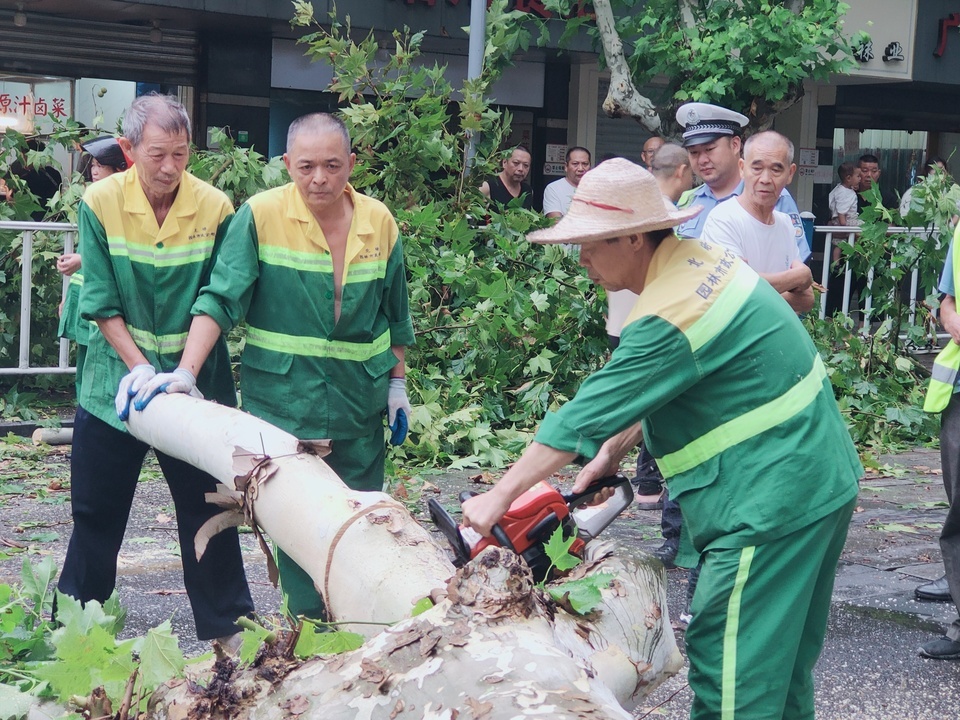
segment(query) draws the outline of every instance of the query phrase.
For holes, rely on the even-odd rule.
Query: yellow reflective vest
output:
[[[937,356],[933,366],[930,383],[928,387],[923,409],[927,412],[941,412],[946,408],[955,391],[957,375],[960,370],[960,345],[951,339],[941,352]],[[955,281],[960,275],[960,255],[957,251],[957,239],[960,234],[960,225],[954,233],[953,274]]]

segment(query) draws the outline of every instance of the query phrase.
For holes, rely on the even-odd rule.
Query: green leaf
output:
[[[562,527],[558,527],[551,535],[544,547],[545,551],[553,566],[562,572],[572,569],[582,562],[581,560],[568,552],[570,548],[576,539],[575,535],[565,539]]]
[[[893,532],[914,534],[918,534],[918,529],[915,527],[899,523],[888,523],[882,524],[868,525],[868,528],[884,532]]]
[[[146,637],[138,647],[140,654],[140,674],[145,688],[148,693],[169,679],[181,677],[186,662],[182,653],[179,648],[176,635],[173,634],[169,619],[159,626],[148,631]]]
[[[50,556],[46,556],[38,563],[34,565],[25,557],[21,569],[21,579],[23,591],[32,601],[38,612],[44,608],[49,607],[52,596],[48,591],[57,571],[56,565]]]
[[[415,617],[434,607],[433,601],[428,597],[424,597],[416,603],[411,613],[411,617]]]
[[[132,655],[134,640],[117,644],[113,636],[97,624],[83,626],[77,622],[54,631],[53,636],[58,662],[41,663],[36,670],[36,677],[49,683],[52,690],[61,701],[65,701],[72,695],[88,695],[92,688],[103,686],[110,697],[115,700],[119,698],[129,677],[137,666]]]
[[[271,631],[257,624],[253,624],[250,627],[245,625],[241,636],[242,642],[239,657],[241,663],[249,666],[253,663],[260,648],[268,637],[273,634]]]
[[[294,650],[295,655],[302,658],[307,658],[322,655],[328,655],[339,654],[355,650],[362,646],[364,637],[354,632],[342,631],[324,632],[310,625],[305,625]]]
[[[599,573],[576,580],[564,582],[555,586],[548,586],[547,590],[556,601],[569,606],[575,612],[582,615],[591,612],[602,600],[601,590],[609,586],[614,578],[614,574],[606,573]]]
[[[0,720],[20,720],[28,715],[30,708],[34,705],[36,698],[32,695],[20,691],[8,685],[0,684]]]

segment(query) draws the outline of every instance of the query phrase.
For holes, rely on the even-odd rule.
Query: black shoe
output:
[[[651,552],[653,556],[660,560],[666,569],[672,569],[676,567],[675,562],[676,556],[678,552],[678,546],[670,541],[665,541],[662,545]]]
[[[944,576],[932,582],[918,586],[915,590],[915,597],[920,600],[937,601],[951,601],[952,599],[947,580]]]
[[[922,645],[919,649],[919,654],[923,657],[934,659],[949,660],[960,660],[960,642],[955,641],[943,635],[942,637],[928,642]]]

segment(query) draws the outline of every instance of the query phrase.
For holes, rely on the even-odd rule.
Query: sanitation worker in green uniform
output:
[[[196,362],[222,333],[246,318],[247,331],[240,372],[242,408],[301,439],[332,439],[332,452],[324,459],[349,487],[356,490],[381,490],[384,479],[384,412],[393,431],[392,443],[402,442],[410,409],[405,389],[404,347],[414,343],[401,241],[395,219],[383,204],[356,191],[348,181],[355,162],[346,128],[337,117],[319,113],[298,118],[289,127],[284,161],[294,182],[256,195],[239,209],[227,233],[210,282],[193,307],[194,318],[184,355],[187,362]],[[290,614],[323,618],[323,604],[309,576],[278,548],[280,579]],[[160,391],[162,379],[145,392]],[[174,382],[165,391],[178,391]]]
[[[584,382],[574,398],[544,419],[531,446],[493,489],[464,503],[464,523],[486,535],[518,495],[581,455],[592,459],[577,478],[575,489],[582,490],[594,479],[618,468],[620,459],[643,436],[683,514],[686,539],[704,559],[686,637],[694,720],[814,720],[813,669],[822,647],[837,564],[855,503],[862,467],[839,413],[824,365],[794,312],[773,288],[735,255],[702,240],[678,240],[672,228],[696,215],[700,208],[677,210],[665,203],[653,175],[628,161],[613,158],[584,175],[567,214],[554,227],[531,233],[532,242],[580,243],[580,261],[593,281],[610,290],[629,289],[640,295],[609,363]]]

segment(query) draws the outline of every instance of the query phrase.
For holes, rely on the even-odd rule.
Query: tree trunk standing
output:
[[[135,436],[162,451],[204,469],[228,487],[223,496],[244,494],[255,518],[266,533],[313,577],[334,617],[345,622],[399,623],[386,630],[374,625],[347,625],[371,638],[358,651],[331,658],[317,658],[297,666],[278,683],[261,677],[261,667],[247,668],[228,677],[230,702],[210,697],[185,681],[174,681],[158,691],[152,702],[153,717],[172,720],[194,717],[267,719],[294,716],[331,718],[474,717],[492,720],[517,716],[561,718],[627,718],[640,699],[683,664],[667,616],[663,572],[654,560],[640,564],[614,556],[611,543],[590,542],[586,562],[572,572],[571,579],[604,572],[613,577],[598,607],[586,616],[571,615],[533,588],[525,565],[514,554],[494,547],[455,575],[445,553],[401,505],[382,493],[351,492],[321,459],[305,451],[294,437],[240,411],[181,395],[160,395],[142,412],[133,413],[128,427]],[[415,602],[429,596],[440,601],[438,605],[413,619],[409,617]]]

